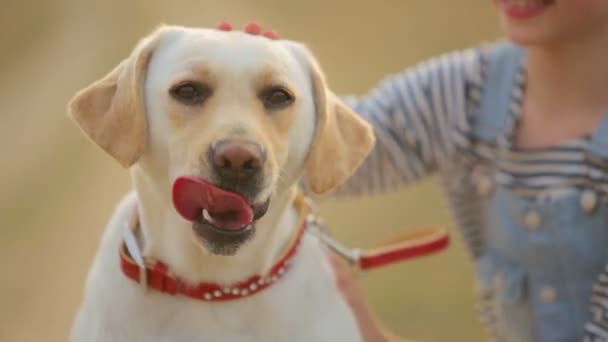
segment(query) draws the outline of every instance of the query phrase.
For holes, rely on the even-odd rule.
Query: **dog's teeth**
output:
[[[203,209],[202,214],[203,214],[203,218],[207,221],[211,223],[214,223],[214,220],[206,209]]]

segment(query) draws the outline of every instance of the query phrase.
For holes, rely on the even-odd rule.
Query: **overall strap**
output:
[[[489,53],[485,74],[485,80],[483,84],[482,96],[479,108],[477,114],[473,119],[473,135],[478,139],[486,141],[495,141],[504,133],[507,127],[509,112],[509,105],[522,59],[525,53],[523,49],[509,42],[503,42],[492,47],[492,49]]]
[[[608,113],[606,113],[599,126],[592,135],[590,142],[588,146],[588,153],[604,158],[608,158]]]

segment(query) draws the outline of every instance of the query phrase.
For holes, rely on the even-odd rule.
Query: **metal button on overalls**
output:
[[[597,195],[594,191],[587,189],[582,192],[582,193],[580,197],[580,204],[584,211],[588,213],[591,213],[596,209],[598,200]]]
[[[533,210],[527,212],[524,216],[524,223],[527,229],[532,231],[537,229],[540,227],[541,223],[541,217],[539,213]]]
[[[555,302],[557,295],[556,291],[553,287],[549,286],[546,286],[541,289],[540,294],[541,300],[545,303],[549,304]]]
[[[480,178],[478,186],[478,190],[481,196],[488,196],[492,193],[493,187],[492,181],[491,181],[489,177],[484,175]]]

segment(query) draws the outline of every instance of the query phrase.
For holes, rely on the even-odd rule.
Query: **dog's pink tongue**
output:
[[[173,185],[173,202],[177,211],[181,216],[190,221],[195,221],[200,218],[201,212],[204,209],[208,211],[213,218],[213,225],[218,228],[233,230],[239,229],[245,227],[253,221],[253,211],[247,200],[242,196],[236,193],[224,190],[200,178],[183,176],[176,179]]]

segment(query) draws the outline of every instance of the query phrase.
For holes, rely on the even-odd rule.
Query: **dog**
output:
[[[76,316],[70,341],[214,341],[357,341],[362,340],[353,314],[336,287],[333,271],[321,242],[305,231],[307,211],[299,191],[303,178],[311,192],[320,196],[335,190],[359,167],[374,145],[373,129],[329,90],[323,74],[312,53],[301,43],[285,40],[275,40],[242,32],[163,25],[138,43],[133,52],[107,75],[76,93],[69,103],[69,114],[87,136],[130,172],[134,189],[120,201],[105,231],[87,280],[84,299]]]

